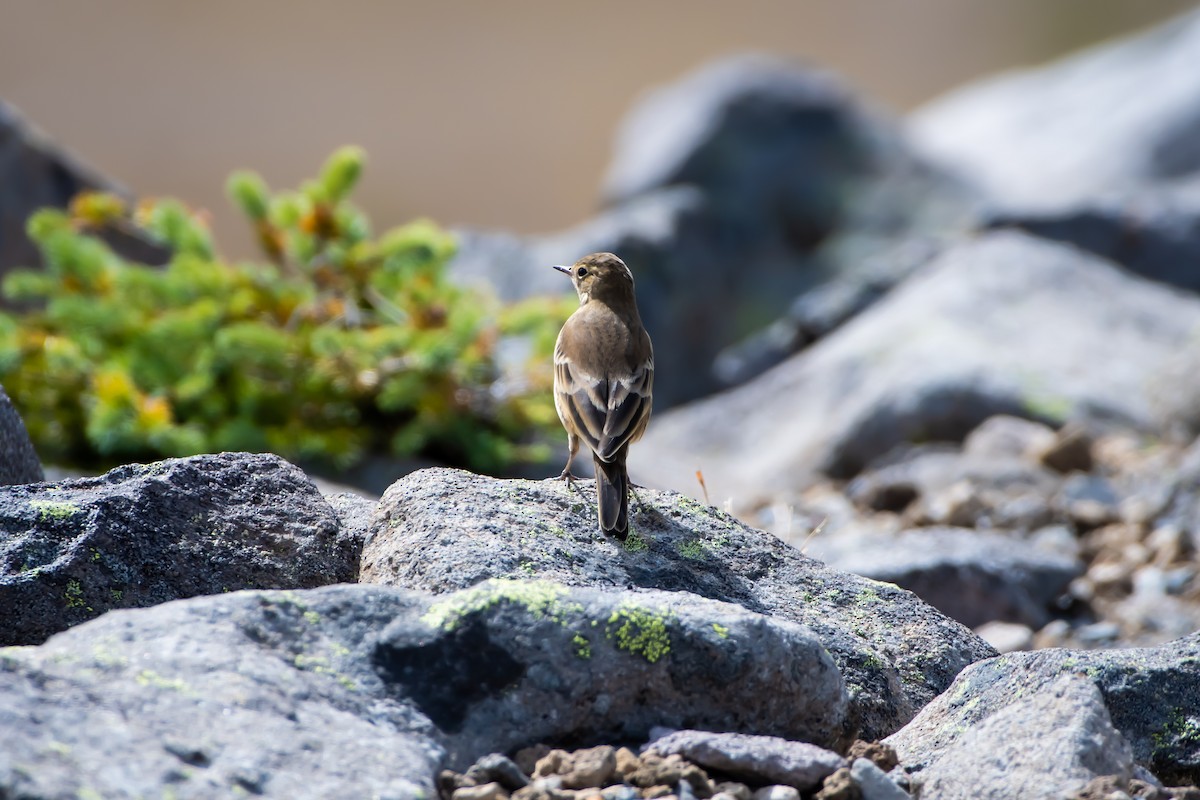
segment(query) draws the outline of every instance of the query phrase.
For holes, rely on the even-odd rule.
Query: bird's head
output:
[[[611,253],[602,252],[589,255],[584,257],[571,266],[554,265],[554,269],[570,276],[582,304],[592,299],[605,300],[611,298],[632,298],[634,285],[633,275],[627,265],[617,256]]]

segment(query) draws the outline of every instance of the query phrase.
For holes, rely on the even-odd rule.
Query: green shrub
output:
[[[46,208],[31,217],[27,229],[43,255],[45,269],[13,272],[3,286],[8,298],[34,302],[34,310],[0,315],[0,381],[17,405],[44,460],[91,466],[223,450],[273,451],[286,457],[345,468],[374,453],[423,456],[484,471],[499,471],[521,460],[545,455],[538,433],[554,429],[550,357],[555,332],[570,309],[569,301],[545,299],[503,307],[487,295],[451,283],[444,268],[455,247],[452,235],[423,220],[373,236],[367,218],[346,200],[364,164],[362,151],[348,147],[333,155],[318,178],[295,191],[272,194],[256,173],[237,173],[228,182],[229,193],[253,225],[267,262],[233,264],[219,257],[203,215],[172,199],[148,201],[131,210],[112,194],[81,194],[67,211]],[[172,255],[164,268],[130,262],[113,252],[98,235],[112,227],[133,226],[168,247]],[[496,347],[515,336],[527,340],[528,363],[499,367]]]

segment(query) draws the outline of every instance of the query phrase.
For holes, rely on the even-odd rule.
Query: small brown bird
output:
[[[642,324],[635,299],[633,275],[624,262],[612,253],[598,253],[586,256],[571,267],[553,267],[571,277],[580,299],[580,307],[566,321],[556,341],[554,395],[556,410],[568,435],[569,457],[560,478],[574,480],[569,468],[581,441],[592,451],[595,468],[600,529],[624,541],[628,531],[628,479],[626,461],[629,445],[643,436],[651,413],[654,364],[651,341]]]

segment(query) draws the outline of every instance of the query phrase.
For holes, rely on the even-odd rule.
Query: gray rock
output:
[[[32,483],[44,480],[44,471],[21,418],[2,386],[0,386],[0,485]]]
[[[1051,603],[1066,590],[1071,580],[1083,574],[1083,564],[1078,560],[1031,546],[1013,534],[954,528],[918,528],[896,534],[857,532],[816,537],[806,551],[837,569],[894,584],[908,590],[947,615],[972,628],[996,620],[1021,623],[1036,628],[1048,623]]]
[[[1022,624],[996,621],[992,621],[977,627],[975,632],[1002,654],[1015,651],[1032,649],[1035,632],[1027,626]]]
[[[800,795],[795,787],[783,785],[773,785],[763,787],[755,791],[752,796],[753,800],[800,800]]]
[[[341,545],[355,555],[354,577],[348,580],[357,580],[357,557],[361,552],[379,501],[355,492],[347,491],[324,494],[325,499],[333,510],[339,520],[339,531],[338,538]]]
[[[841,676],[812,633],[794,624],[682,593],[565,587],[545,581],[501,581],[438,597],[387,587],[343,585],[307,591],[237,592],[112,613],[58,635],[40,646],[0,649],[0,794],[7,796],[228,796],[242,790],[268,797],[431,796],[434,776],[445,765],[461,770],[483,756],[540,740],[635,738],[656,721],[729,724],[827,740],[840,725],[847,706]],[[517,781],[510,767],[494,758],[475,765],[494,781]]]
[[[631,533],[624,545],[596,531],[592,484],[583,481],[570,488],[562,481],[503,481],[443,468],[419,472],[398,481],[385,494],[363,553],[361,581],[439,592],[465,588],[488,578],[541,578],[571,585],[631,586],[690,592],[802,624],[813,630],[839,667],[851,692],[851,709],[843,734],[877,738],[895,730],[945,688],[963,666],[995,652],[966,629],[896,587],[837,572],[805,556],[772,535],[748,527],[729,516],[678,494],[639,489],[631,507]]]
[[[755,784],[784,784],[805,792],[820,786],[825,777],[847,764],[845,759],[833,752],[806,742],[792,741],[772,736],[682,730],[673,732],[650,743],[647,750],[662,756],[677,754],[694,763]]]
[[[1194,173],[1200,170],[1200,147],[1196,145],[1195,128],[1200,116],[1200,12],[1190,12],[1146,33],[1100,45],[1047,66],[991,77],[959,89],[919,110],[911,118],[911,131],[916,148],[925,156],[962,173],[1006,204],[1028,207],[1085,199],[1109,189]]]
[[[835,226],[850,205],[845,197],[830,197],[831,186],[864,193],[863,182],[906,168],[916,170],[887,119],[856,98],[836,77],[793,61],[762,55],[744,55],[713,62],[674,83],[649,92],[623,121],[603,191],[609,203],[619,203],[669,186],[688,185],[700,187],[730,215],[753,218],[770,209],[777,219],[767,223],[798,228],[786,233],[802,248],[812,246],[806,241]],[[909,213],[924,199],[913,195]]]
[[[982,225],[994,228],[1017,228],[1045,238],[1066,242],[1112,261],[1141,276],[1195,292],[1200,290],[1200,276],[1187,266],[1200,259],[1200,173],[1186,179],[1129,188],[1048,206],[1042,205],[1031,208],[994,209],[986,214]]]
[[[903,764],[916,778],[968,735],[982,747],[993,748],[1004,739],[989,739],[980,728],[988,719],[1016,705],[1041,696],[1065,674],[1083,675],[1098,688],[1111,721],[1132,748],[1133,758],[1169,785],[1195,785],[1200,779],[1200,731],[1195,720],[1195,688],[1200,680],[1200,635],[1195,634],[1158,647],[1098,651],[1050,649],[1026,653],[1012,653],[983,661],[964,670],[949,690],[923,709],[916,719],[885,741],[896,749]],[[1028,707],[1012,712],[1005,720],[1022,719],[1031,722],[1051,712],[1030,713]],[[1034,740],[1029,729],[1012,733],[1014,747],[1024,738]],[[1098,712],[1091,715],[1098,732],[1103,728]],[[1111,774],[1119,770],[1108,769],[1094,774]],[[1051,724],[1040,729],[1049,732]],[[1011,791],[1007,796],[1021,796]]]
[[[7,609],[0,623],[0,644],[37,644],[51,634],[115,608],[148,606],[178,598],[250,588],[304,588],[354,579],[358,552],[353,541],[342,537],[338,516],[300,469],[273,455],[225,453],[119,467],[101,476],[48,483],[0,487],[0,607]]]
[[[728,392],[656,416],[644,441],[630,451],[633,480],[697,494],[692,475],[702,468],[709,487],[721,497],[733,497],[739,508],[756,508],[788,496],[823,474],[848,478],[897,445],[915,439],[959,440],[991,415],[1007,413],[1045,419],[1096,418],[1153,426],[1147,390],[1172,353],[1200,326],[1200,299],[1185,297],[1072,249],[1014,233],[990,234],[946,252],[883,299],[820,342],[749,383]]]
[[[1027,419],[1006,415],[997,415],[986,420],[965,437],[961,446],[964,455],[990,459],[1001,458],[1024,458],[1030,453],[1050,446],[1056,436],[1054,430],[1044,424]]]
[[[469,763],[482,752],[507,751],[538,741],[617,741],[642,738],[657,723],[680,726],[685,720],[831,743],[843,728],[848,702],[841,675],[815,635],[802,626],[682,592],[633,591],[570,587],[550,581],[496,580],[432,600],[417,626],[406,616],[382,631],[372,662],[386,681],[410,686],[415,703],[445,735],[451,764]],[[782,695],[795,702],[778,703]]]
[[[888,775],[871,761],[865,758],[860,758],[855,760],[851,767],[851,778],[858,786],[864,800],[909,800],[910,795],[893,781]]]
[[[922,749],[902,732],[888,741],[895,743],[919,796],[951,800],[1006,800],[1010,798],[1059,798],[1080,790],[1095,777],[1114,774],[1128,781],[1134,764],[1129,745],[1112,724],[1102,694],[1088,677],[1067,673],[1027,689],[1008,704],[975,723],[945,747]],[[910,761],[915,754],[923,766],[919,772],[912,772]],[[936,716],[939,711],[927,709],[912,723],[917,726],[925,715]]]
[[[1067,477],[1053,502],[1061,513],[1083,528],[1088,529],[1116,521],[1119,517],[1119,500],[1111,483],[1101,475],[1090,475],[1077,473]]]
[[[485,782],[496,782],[507,791],[514,791],[529,784],[529,779],[512,760],[500,753],[491,753],[477,760],[466,774],[478,783]]]
[[[373,587],[344,586],[309,592],[242,592],[175,602],[148,609],[116,611],[54,637],[39,647],[0,649],[0,795],[18,797],[145,797],[212,798],[247,794],[273,798],[384,797],[406,800],[434,797],[433,778],[443,757],[430,721],[418,711],[403,685],[388,682],[373,666],[379,631],[405,614],[416,624],[429,605],[410,593]]]

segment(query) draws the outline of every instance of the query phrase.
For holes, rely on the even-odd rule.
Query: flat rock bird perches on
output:
[[[626,460],[629,446],[644,434],[651,412],[654,365],[651,341],[642,324],[636,303],[633,275],[624,262],[612,253],[598,253],[586,256],[571,267],[553,267],[571,277],[581,304],[565,323],[557,339],[554,357],[554,396],[557,413],[568,435],[569,458],[560,478],[574,479],[569,469],[582,441],[592,452],[595,469],[600,530],[624,540],[628,531],[628,478]]]

